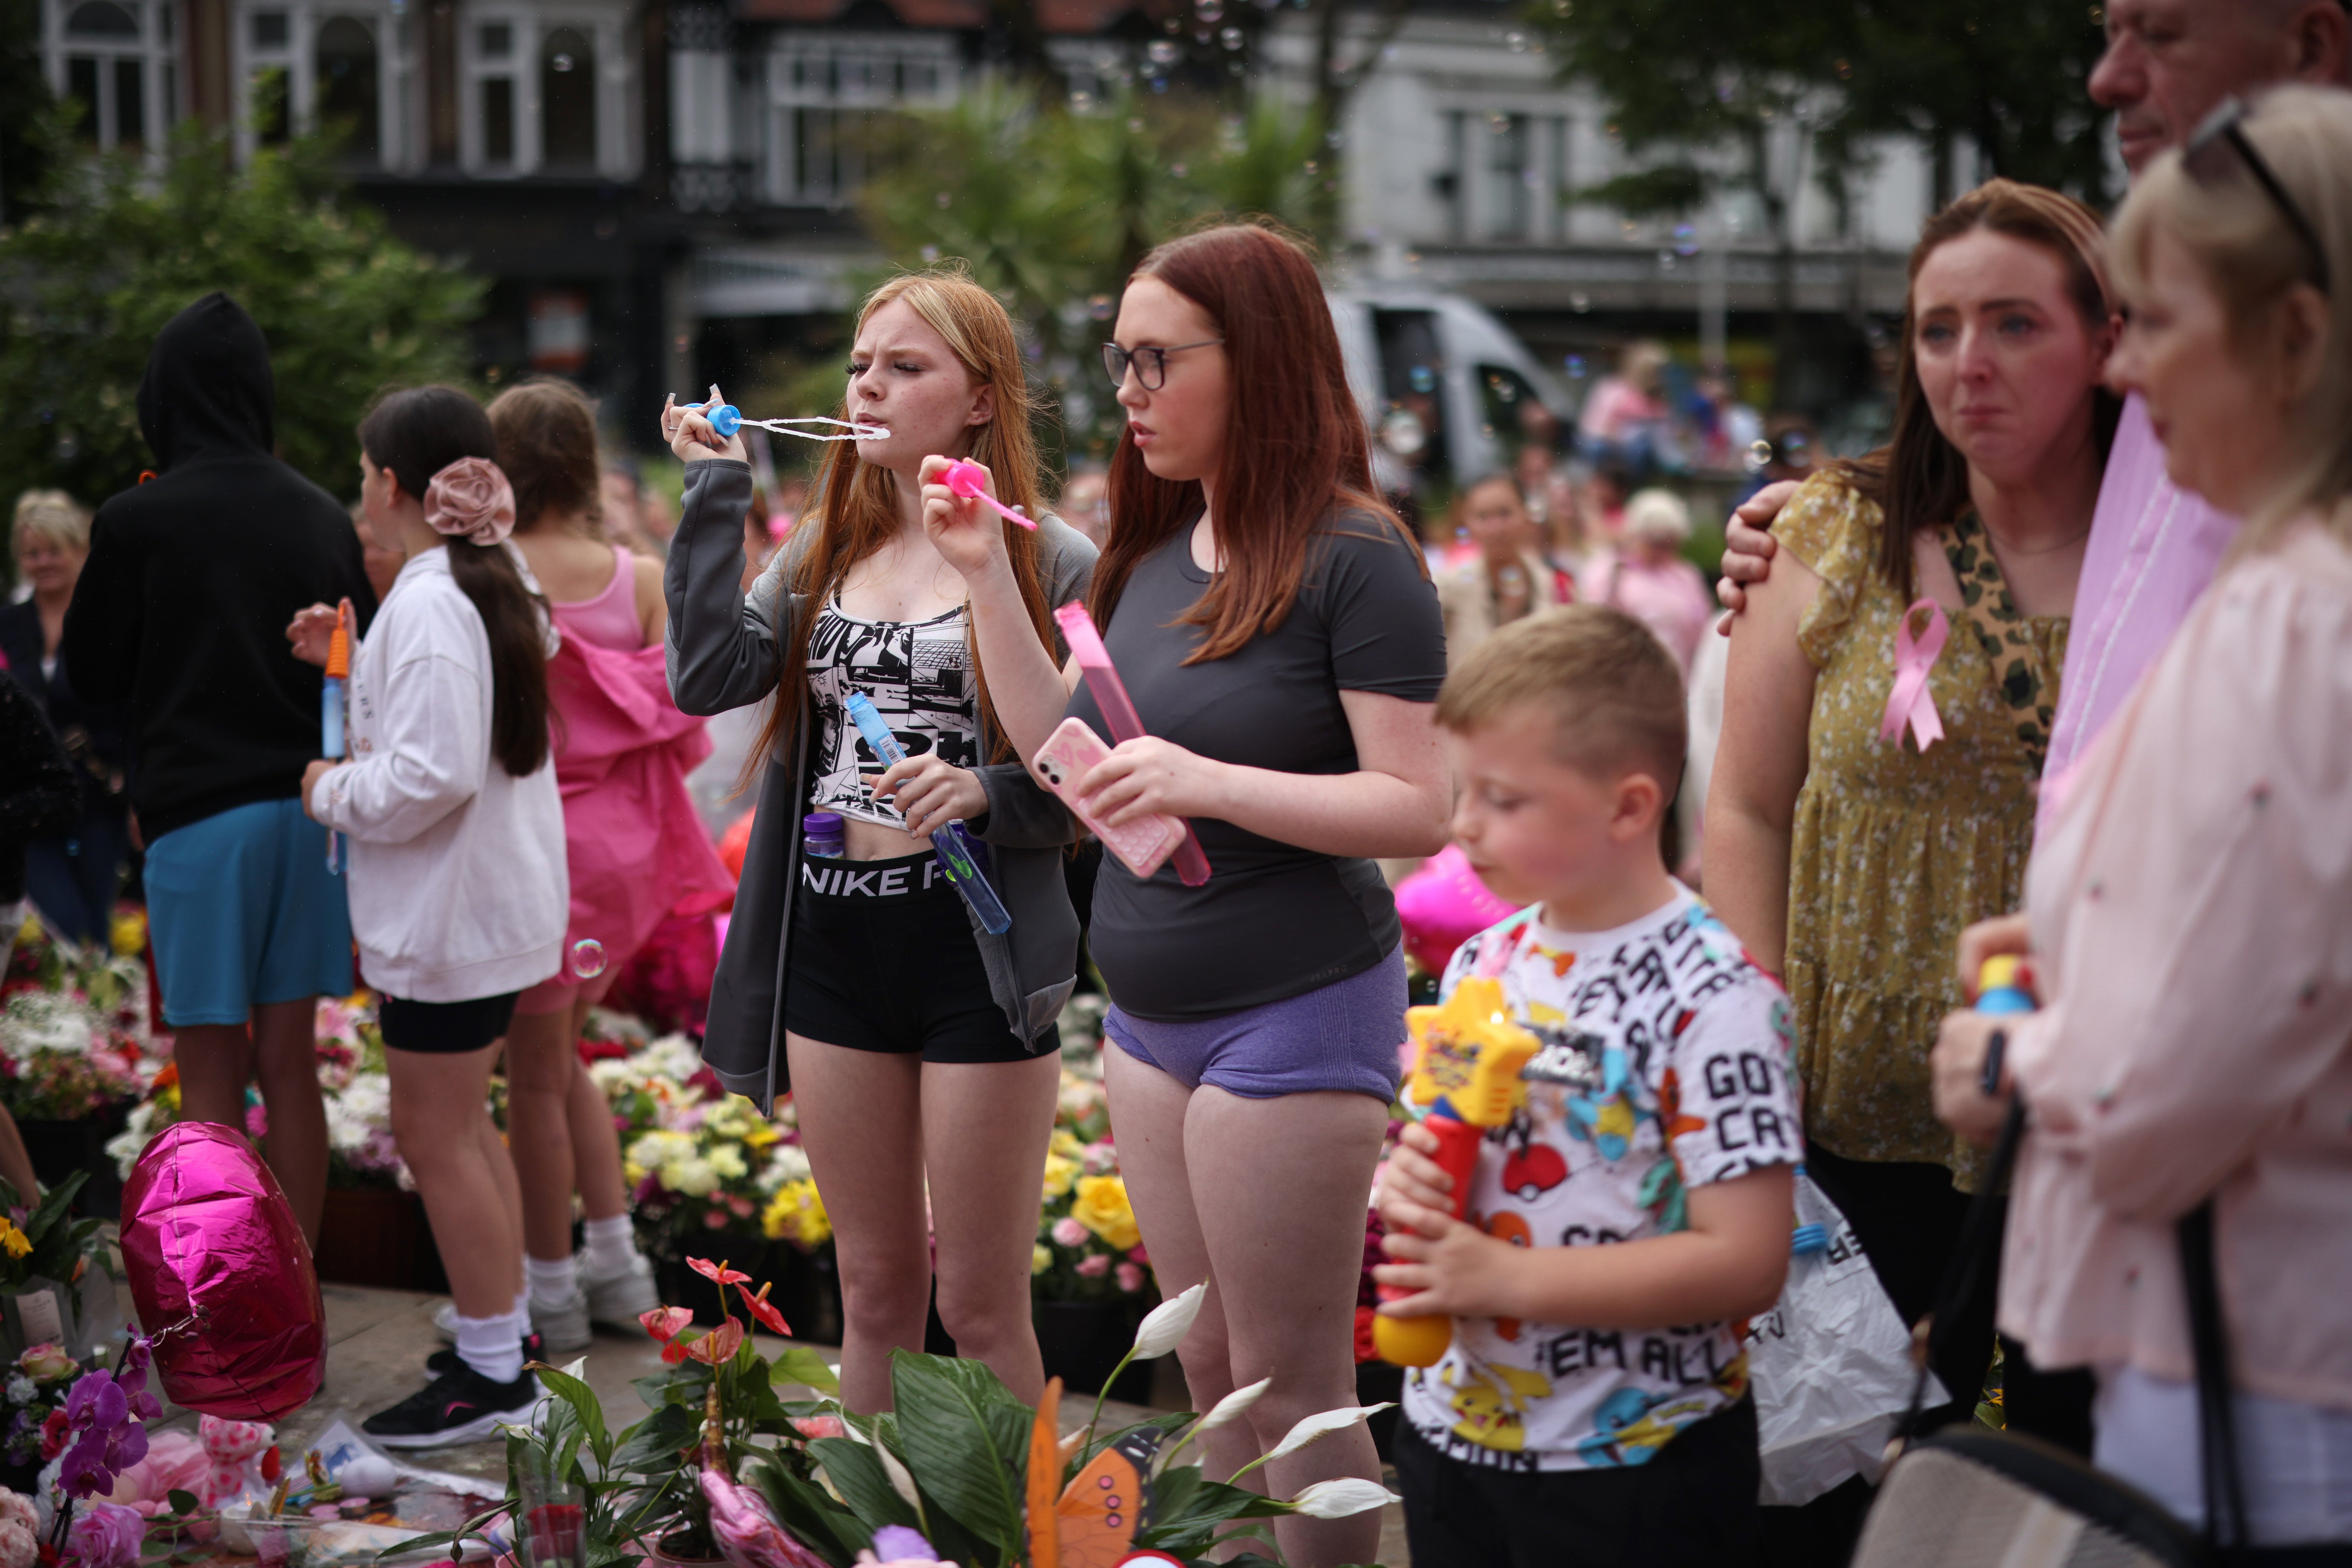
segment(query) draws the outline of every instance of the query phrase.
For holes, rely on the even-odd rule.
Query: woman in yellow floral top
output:
[[[1787,505],[1773,528],[1789,563],[1751,591],[1732,638],[1722,740],[1707,807],[1705,877],[1709,900],[1763,964],[1784,974],[1795,1010],[1811,1174],[1844,1211],[1906,1321],[1928,1310],[1973,1185],[1974,1154],[1935,1119],[1927,1062],[1942,1014],[1965,1004],[1955,977],[1955,943],[1964,925],[2018,908],[2072,602],[2118,405],[2099,384],[2116,331],[2095,215],[2056,192],[1995,180],[1932,217],[1913,254],[1895,426],[1888,447],[1817,476]],[[2014,1360],[2005,1388],[2012,1421],[2086,1447],[2088,1388],[2030,1376]],[[1971,1411],[1991,1352],[1991,1280],[1951,1329],[1937,1366],[1958,1417]],[[1933,706],[1896,689],[1906,644]]]

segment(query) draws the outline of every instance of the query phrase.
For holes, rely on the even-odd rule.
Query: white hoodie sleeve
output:
[[[476,668],[473,656],[488,651],[478,629],[427,624],[384,650],[388,668],[374,683],[376,709],[367,753],[320,776],[312,792],[313,812],[329,826],[364,842],[402,843],[424,832],[478,794],[488,760],[488,669]]]

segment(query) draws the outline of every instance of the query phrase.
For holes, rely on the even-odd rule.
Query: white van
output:
[[[1560,380],[1543,368],[1513,333],[1484,307],[1456,296],[1374,284],[1328,291],[1351,388],[1373,437],[1375,466],[1384,488],[1412,490],[1425,499],[1506,466],[1517,444],[1520,412],[1529,399],[1548,409],[1564,431],[1574,425],[1577,402]]]

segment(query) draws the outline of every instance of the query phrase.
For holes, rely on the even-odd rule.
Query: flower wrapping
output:
[[[251,1146],[225,1126],[184,1121],[164,1130],[142,1153],[123,1194],[121,1247],[139,1321],[155,1336],[154,1358],[166,1391],[179,1405],[229,1418],[275,1420],[307,1404],[321,1385],[326,1360],[323,1307],[310,1252],[281,1191]]]

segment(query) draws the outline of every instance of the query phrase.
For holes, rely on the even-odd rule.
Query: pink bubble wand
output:
[[[1058,606],[1053,613],[1116,743],[1143,736],[1147,732],[1084,603],[1074,601]],[[1212,870],[1190,821],[1185,822],[1185,837],[1170,858],[1182,884],[1192,888],[1205,884]]]
[[[949,466],[940,476],[941,481],[957,496],[980,501],[1009,521],[1034,531],[1038,525],[1015,507],[1008,507],[986,493],[987,472],[975,463],[960,458]]]

